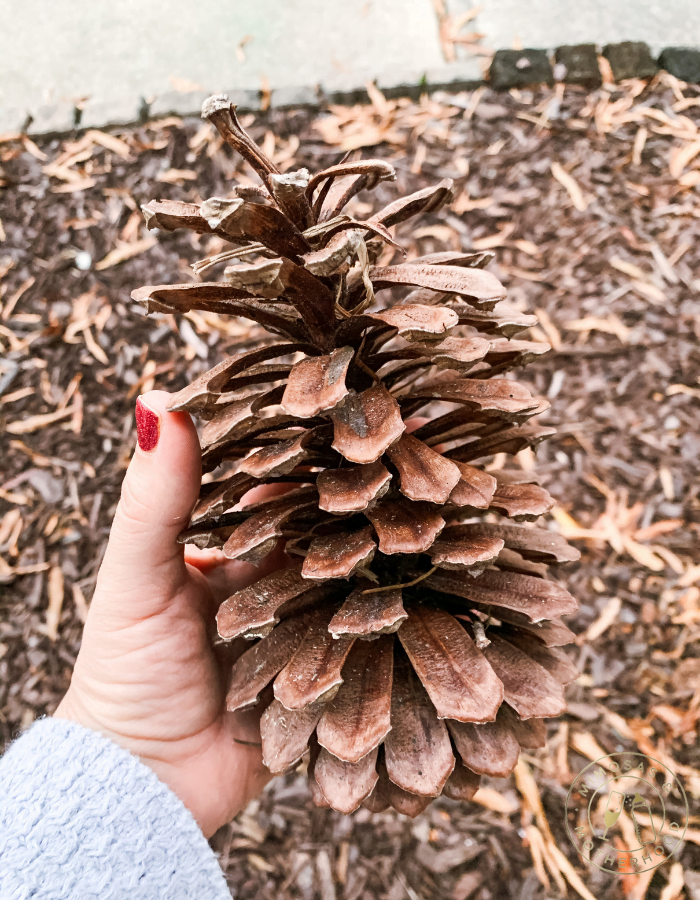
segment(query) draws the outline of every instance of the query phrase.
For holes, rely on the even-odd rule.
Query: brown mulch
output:
[[[412,255],[459,247],[495,250],[492,269],[508,287],[511,301],[539,317],[528,338],[552,343],[554,350],[518,375],[553,404],[538,421],[560,431],[537,451],[537,470],[557,502],[552,521],[582,549],[582,560],[560,575],[582,606],[569,623],[582,639],[569,652],[583,674],[569,689],[570,714],[550,723],[548,748],[525,755],[518,779],[490,780],[475,804],[438,801],[413,822],[395,813],[342,815],[312,807],[302,774],[278,780],[213,840],[236,897],[358,900],[544,898],[566,886],[570,896],[672,899],[683,872],[696,891],[700,877],[700,753],[696,734],[700,710],[700,483],[698,479],[700,388],[700,243],[700,95],[664,73],[650,85],[635,81],[589,93],[577,89],[466,94],[392,102],[373,91],[371,106],[328,109],[315,119],[309,112],[267,113],[246,123],[282,168],[327,166],[348,149],[391,158],[399,180],[355,201],[358,217],[390,198],[451,176],[459,192],[453,208],[397,232]],[[0,739],[5,744],[37,716],[52,712],[67,686],[125,468],[135,443],[133,398],[153,386],[175,391],[253,333],[246,323],[198,313],[146,318],[129,299],[130,290],[145,283],[192,281],[191,262],[222,250],[220,239],[179,233],[154,236],[143,227],[138,207],[153,197],[190,200],[226,195],[232,179],[253,179],[207,124],[171,119],[111,134],[92,132],[70,141],[2,137],[0,157]],[[677,869],[666,863],[650,877],[614,876],[583,866],[564,834],[564,802],[573,777],[590,760],[621,749],[640,750],[674,766],[691,799],[691,825]],[[534,829],[548,833],[572,864],[536,870],[530,850]],[[534,774],[545,817],[527,790],[528,773]],[[534,456],[525,451],[516,462],[530,469]]]

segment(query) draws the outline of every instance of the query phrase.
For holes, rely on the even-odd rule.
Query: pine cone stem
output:
[[[202,108],[202,117],[212,122],[226,142],[243,156],[259,174],[271,197],[273,193],[269,178],[270,174],[279,174],[277,167],[268,159],[247,134],[241,126],[236,115],[236,108],[225,94],[211,96],[204,104]]]

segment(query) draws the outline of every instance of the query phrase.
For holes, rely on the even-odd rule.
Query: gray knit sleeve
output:
[[[230,895],[216,858],[194,819],[179,799],[138,759],[103,736],[71,722],[49,718],[38,721],[0,757],[0,900],[166,900],[230,900]]]

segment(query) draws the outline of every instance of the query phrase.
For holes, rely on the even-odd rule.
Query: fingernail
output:
[[[138,444],[141,450],[148,452],[155,450],[160,436],[160,419],[159,415],[149,408],[139,396],[136,403],[135,414]]]

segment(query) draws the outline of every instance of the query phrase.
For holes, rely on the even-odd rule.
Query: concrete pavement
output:
[[[145,116],[197,113],[204,96],[224,89],[243,106],[254,109],[259,106],[261,89],[271,88],[273,106],[315,104],[319,88],[328,96],[352,100],[368,79],[376,79],[380,87],[398,92],[413,84],[471,86],[483,80],[483,60],[456,44],[456,62],[445,60],[436,10],[442,5],[453,23],[477,4],[481,10],[462,30],[483,33],[482,45],[491,49],[532,47],[552,50],[559,45],[592,42],[600,45],[623,40],[647,41],[656,55],[664,47],[682,45],[700,46],[700,2],[693,0],[578,0],[476,0],[352,0],[146,0],[21,0],[0,0],[0,134],[26,129],[31,133],[67,132],[76,125],[94,127],[132,123]]]

